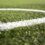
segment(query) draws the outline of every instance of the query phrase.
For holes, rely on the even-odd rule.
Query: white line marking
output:
[[[0,23],[0,30],[3,31],[5,30],[3,29],[12,29],[18,27],[26,26],[30,26],[38,24],[45,23],[45,16],[44,18],[40,18],[29,20],[20,21],[14,22],[10,22],[4,23]]]
[[[27,11],[36,12],[40,12],[45,13],[45,10],[41,10],[35,9],[28,9],[16,8],[0,8],[0,11],[4,11],[2,10],[7,11]]]

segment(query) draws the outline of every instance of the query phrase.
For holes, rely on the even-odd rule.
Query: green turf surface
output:
[[[10,8],[8,7],[13,8],[28,8],[41,9],[45,9],[45,0],[0,0],[0,8]]]
[[[45,45],[45,23],[43,24],[33,26],[29,27],[31,26],[25,27],[21,27],[9,30],[10,31],[0,31],[0,45]]]
[[[20,27],[12,29],[8,31],[0,31],[0,45],[45,45],[45,23],[43,24],[41,24],[33,26],[29,27],[31,26],[25,27]],[[45,10],[45,0],[0,0],[0,8],[27,8],[36,9],[40,9],[43,10],[41,9]],[[24,20],[33,19],[45,17],[45,13],[41,13],[29,12],[20,12],[16,11],[18,12],[14,11],[0,11],[0,21],[5,22],[19,21]],[[8,29],[7,28],[7,30],[8,30]]]
[[[20,12],[16,11],[18,12],[14,11],[0,11],[0,21],[4,22],[8,22],[17,21],[26,20],[39,18],[45,17],[45,13],[41,13],[29,12]]]

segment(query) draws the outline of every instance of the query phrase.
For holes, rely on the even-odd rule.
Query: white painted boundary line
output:
[[[27,11],[36,12],[40,12],[45,13],[45,10],[41,10],[35,9],[28,9],[16,8],[0,8],[0,11]]]
[[[45,16],[44,18],[40,18],[29,20],[20,21],[14,22],[10,22],[4,23],[0,23],[0,30],[3,31],[5,30],[3,29],[12,29],[18,27],[26,26],[30,26],[38,24],[45,23]]]

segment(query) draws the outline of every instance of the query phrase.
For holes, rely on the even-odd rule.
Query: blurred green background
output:
[[[41,9],[45,9],[45,0],[0,0],[0,8],[10,8],[8,7],[13,8],[28,8]]]

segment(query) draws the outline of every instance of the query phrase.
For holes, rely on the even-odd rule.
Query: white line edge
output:
[[[6,29],[12,29],[18,27],[29,26],[35,25],[38,24],[45,23],[45,16],[44,18],[40,18],[29,20],[20,21],[14,22],[10,22],[4,23],[0,22],[0,30],[3,31]]]
[[[45,13],[45,10],[41,10],[35,9],[29,9],[17,8],[0,8],[0,11],[27,11],[36,12],[40,12]]]

